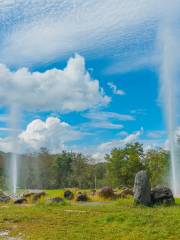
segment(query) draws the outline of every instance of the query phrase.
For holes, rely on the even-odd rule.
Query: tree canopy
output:
[[[152,186],[160,184],[167,184],[169,180],[170,165],[169,158],[169,152],[162,149],[153,149],[145,151],[142,144],[137,142],[132,144],[127,144],[121,148],[116,148],[112,149],[111,153],[105,155],[105,161],[97,163],[92,160],[91,158],[80,153],[64,151],[58,154],[50,154],[44,147],[37,153],[19,155],[18,159],[19,165],[18,187],[21,188],[30,188],[28,189],[39,188],[47,189],[58,188],[74,187],[81,188],[99,188],[105,185],[112,185],[113,187],[128,186],[133,186],[135,174],[139,171],[143,169],[147,170],[148,174],[149,174]],[[5,154],[1,152],[0,155],[1,164],[0,169],[0,183],[3,188],[4,182],[8,183],[8,177],[7,170],[5,176],[4,166],[4,162],[10,162],[10,154]]]

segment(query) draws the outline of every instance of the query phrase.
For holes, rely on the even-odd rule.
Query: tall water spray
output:
[[[166,117],[168,132],[169,139],[168,140],[170,149],[171,165],[172,173],[171,171],[172,181],[172,187],[175,194],[180,194],[180,181],[179,172],[180,168],[179,164],[180,160],[178,155],[178,146],[176,137],[177,125],[177,100],[178,78],[178,62],[179,56],[178,51],[179,39],[177,33],[173,28],[173,24],[166,23],[163,27],[161,33],[160,40],[161,38],[162,49],[161,72],[161,91],[163,99]]]
[[[19,150],[18,141],[18,128],[20,116],[19,111],[19,107],[16,105],[11,104],[10,117],[11,135],[12,143],[11,141],[12,152],[11,156],[9,169],[10,175],[10,185],[11,190],[15,195],[17,190],[18,170],[18,154]]]
[[[17,186],[17,155],[16,153],[12,153],[11,162],[11,172],[12,176],[11,174],[12,178],[12,189],[14,194],[16,194]]]

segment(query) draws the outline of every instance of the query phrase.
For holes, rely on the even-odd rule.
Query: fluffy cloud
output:
[[[102,105],[106,105],[110,101],[109,97],[105,96],[102,89],[100,89],[98,80],[93,80],[90,75],[85,68],[85,62],[84,58],[79,55],[75,55],[75,57],[69,59],[67,66],[63,70],[55,69],[48,70],[42,73],[38,72],[29,72],[27,68],[22,68],[14,72],[9,69],[4,65],[0,65],[0,99],[1,105],[8,105],[15,104],[22,108],[24,108],[27,110],[48,110],[71,111],[78,111],[83,110],[97,106]]]
[[[59,119],[55,117],[49,117],[44,121],[37,119],[33,121],[27,126],[26,130],[22,132],[19,136],[19,141],[22,148],[23,146],[23,150],[38,150],[42,147],[46,147],[48,149],[52,152],[59,152],[64,149],[66,148],[65,144],[74,140],[76,140],[83,136],[82,135],[81,133],[73,129],[68,123],[64,122],[63,122]]]
[[[98,146],[95,153],[91,156],[95,159],[98,160],[103,161],[105,153],[110,153],[110,151],[114,148],[120,148],[124,146],[128,143],[132,143],[132,142],[136,141],[143,132],[143,129],[140,130],[134,133],[130,134],[123,139],[118,139],[103,143]]]
[[[118,95],[123,95],[126,93],[122,90],[117,88],[117,86],[111,82],[108,82],[108,86],[112,89],[113,93],[113,94]]]
[[[76,130],[72,126],[56,117],[48,117],[45,121],[39,120],[41,119],[36,119],[29,123],[24,131],[17,133],[17,137],[15,138],[12,136],[0,138],[0,150],[7,152],[33,152],[38,150],[43,147],[47,148],[50,152],[55,153],[59,152],[65,149],[68,149],[69,144],[76,140],[81,139],[85,134]],[[16,144],[16,149],[13,148]]]

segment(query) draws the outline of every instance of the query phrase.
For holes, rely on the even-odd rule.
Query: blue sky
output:
[[[97,112],[112,112],[120,114],[124,114],[132,116],[133,120],[129,121],[115,120],[110,121],[116,124],[121,124],[124,126],[118,129],[94,128],[94,131],[97,132],[97,137],[99,142],[117,138],[118,133],[124,132],[131,133],[142,128],[144,129],[144,137],[148,136],[149,132],[158,131],[165,131],[165,126],[162,108],[159,98],[159,82],[157,69],[153,66],[146,66],[123,73],[115,72],[109,73],[106,71],[111,63],[112,62],[102,58],[93,60],[86,58],[86,67],[89,71],[94,79],[98,79],[101,87],[102,87],[107,95],[111,97],[111,101],[108,105],[97,110]],[[57,114],[65,121],[72,125],[77,126],[84,123],[88,123],[89,121],[84,115],[84,111],[82,112],[72,112],[65,114],[58,112]],[[50,67],[61,68],[66,65],[66,59],[65,61],[52,64],[46,68],[39,66],[34,69],[37,71],[44,71]],[[113,83],[119,89],[123,90],[125,94],[119,95],[114,93],[112,88],[107,83]],[[48,115],[53,113],[48,112],[40,114],[42,119],[46,119]],[[92,109],[85,111],[85,113],[90,111]],[[96,139],[93,135],[93,141]],[[100,134],[102,138],[98,138]],[[90,140],[88,136],[87,141]],[[163,137],[165,137],[163,133]]]
[[[155,1],[148,2],[141,0],[135,2],[130,0],[124,1],[114,0],[113,4],[107,0],[103,2],[94,0],[50,1],[20,1],[1,1],[0,6],[0,38],[1,63],[0,74],[1,87],[0,96],[1,105],[0,140],[0,148],[8,152],[12,135],[11,129],[15,121],[18,129],[16,138],[20,139],[20,144],[23,149],[30,149],[34,151],[43,146],[57,152],[63,149],[71,149],[94,155],[101,158],[103,153],[108,152],[114,147],[121,147],[125,143],[133,141],[141,141],[146,147],[159,146],[164,146],[167,139],[166,127],[160,93],[160,84],[161,44],[159,29],[163,22],[165,12],[171,5],[169,1],[163,6]],[[16,107],[13,123],[8,113]],[[54,149],[51,148],[56,138],[59,142]],[[37,92],[42,93],[37,97]]]

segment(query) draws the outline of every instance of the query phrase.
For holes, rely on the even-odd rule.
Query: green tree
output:
[[[54,168],[53,168],[55,160],[55,156],[52,154],[50,154],[46,148],[41,148],[41,149],[37,156],[36,157],[37,165],[37,170],[36,174],[38,175],[38,184],[39,188],[45,189],[46,188],[52,188],[55,184],[55,177]]]
[[[71,183],[70,176],[72,173],[72,167],[71,167],[73,159],[72,158],[72,153],[70,152],[63,151],[60,155],[59,153],[56,159],[56,181],[57,187],[70,187]]]
[[[132,186],[134,182],[134,179],[135,175],[139,170],[144,169],[143,160],[144,162],[144,155],[143,148],[142,144],[136,143],[132,143],[134,144],[127,144],[124,148],[116,149],[118,148],[113,149],[110,155],[106,155],[105,159],[106,159],[107,162],[108,174],[109,179],[113,186],[119,186],[121,185]]]
[[[72,180],[78,188],[92,188],[93,186],[93,166],[89,164],[89,159],[85,156],[80,153],[75,153],[73,154],[72,169]]]
[[[62,153],[57,155],[56,162],[56,171],[57,187],[71,187],[86,188],[93,187],[93,165],[89,163],[89,159],[87,157],[80,153],[70,152],[63,151]]]
[[[104,187],[102,186],[108,185],[107,172],[107,163],[105,162],[99,162],[101,163],[96,163],[94,166],[95,170],[94,168],[94,172],[96,176],[96,187],[99,188]]]
[[[170,174],[169,173],[170,167],[170,163],[169,158],[170,160],[169,152],[164,150],[165,149],[151,149],[146,153],[145,160],[145,165],[150,177],[151,185],[153,186],[161,184],[166,184],[169,182],[169,178]]]
[[[31,189],[38,188],[37,173],[36,174],[37,168],[37,164],[36,166],[37,159],[35,159],[35,155],[33,154],[24,154],[20,156],[18,160],[19,162],[18,167],[19,167],[18,171],[19,175],[18,176],[18,186],[25,189]]]

